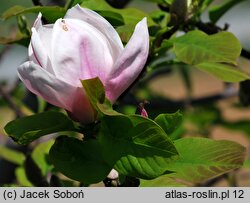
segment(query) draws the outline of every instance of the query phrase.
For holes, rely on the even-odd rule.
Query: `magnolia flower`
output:
[[[132,37],[124,48],[120,38],[116,31],[108,21],[95,12],[77,5],[67,11],[66,15],[63,19],[59,19],[53,24],[43,25],[41,19],[42,15],[40,13],[32,28],[32,33],[31,40],[28,51],[30,59],[18,68],[19,77],[30,91],[52,104],[66,110],[72,118],[83,123],[89,123],[95,121],[96,113],[92,107],[82,87],[81,80],[99,77],[105,88],[106,96],[113,104],[137,77],[143,68],[147,58],[149,46],[149,39],[146,18],[142,19],[136,26]]]

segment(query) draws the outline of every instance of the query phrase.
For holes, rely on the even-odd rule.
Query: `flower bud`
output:
[[[65,17],[57,20],[54,24],[43,25],[41,20],[42,16],[40,13],[33,26],[31,41],[29,47],[29,60],[20,66],[18,70],[19,77],[30,91],[52,104],[66,110],[72,118],[85,124],[92,122],[96,119],[96,113],[86,95],[81,83],[81,80],[89,79],[97,77],[102,81],[105,89],[106,97],[113,103],[117,100],[120,95],[130,86],[137,77],[143,68],[146,62],[149,48],[149,37],[146,18],[142,19],[136,26],[133,35],[125,47],[125,49],[118,34],[111,24],[101,16],[95,12],[77,5],[68,10]]]

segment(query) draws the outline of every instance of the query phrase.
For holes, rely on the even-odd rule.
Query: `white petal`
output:
[[[49,56],[50,56],[51,50],[51,41],[53,26],[53,24],[49,24],[43,25],[42,22],[41,17],[42,19],[42,15],[40,12],[33,26],[37,32],[45,48],[48,55]]]
[[[20,78],[28,89],[35,94],[41,97],[49,103],[67,110],[74,119],[83,123],[89,123],[94,121],[95,117],[95,113],[83,90],[83,89],[70,85],[58,79],[53,75],[48,72],[36,64],[29,61],[21,65],[18,69],[18,74]]]
[[[52,55],[51,59],[53,68],[55,72],[56,76],[62,80],[80,87],[82,86],[79,80],[87,79],[92,78],[98,76],[101,80],[106,77],[106,74],[111,71],[113,64],[113,60],[110,51],[106,38],[94,27],[82,21],[75,19],[66,19],[62,20],[60,19],[56,21],[54,26],[52,38]]]
[[[31,42],[29,48],[29,57],[31,61],[33,61],[51,73],[53,73],[53,70],[51,64],[50,57],[51,47],[50,49],[51,43],[51,42],[52,25],[44,26],[42,25],[41,18],[41,14],[39,14],[37,19],[36,20],[32,29],[32,31]]]
[[[56,106],[66,109],[70,111],[72,110],[72,98],[69,97],[73,95],[74,95],[76,91],[76,87],[74,87],[60,80],[59,80],[53,75],[48,72],[35,63],[29,61],[21,65],[18,69],[18,73],[20,78],[24,83],[26,86],[30,91],[46,100],[48,102]]]
[[[112,53],[113,58],[116,59],[123,49],[123,45],[120,38],[118,34],[112,25],[104,18],[97,13],[93,11],[86,8],[82,8],[81,6],[77,5],[76,6],[68,10],[65,16],[65,18],[73,18],[81,20],[86,22],[93,26],[98,30],[103,33],[108,40],[111,47]]]

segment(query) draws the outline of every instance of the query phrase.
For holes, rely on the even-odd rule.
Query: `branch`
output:
[[[238,91],[237,89],[233,89],[233,90],[224,92],[210,96],[209,96],[198,98],[192,99],[194,98],[173,101],[173,100],[161,98],[146,99],[150,102],[148,110],[149,109],[160,110],[164,109],[164,111],[173,111],[173,112],[179,109],[185,109],[190,105],[202,105],[233,97],[238,95]],[[137,105],[138,103],[137,99],[131,94],[129,94],[122,98],[122,104],[127,105]]]

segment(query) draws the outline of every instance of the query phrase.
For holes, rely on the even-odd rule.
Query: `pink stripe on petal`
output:
[[[134,32],[131,38],[123,51],[116,61],[108,78],[105,84],[106,93],[108,98],[113,102],[131,85],[138,76],[142,70],[146,62],[148,56],[149,48],[149,35],[147,25],[146,18],[145,18],[137,24]]]
[[[95,28],[103,33],[109,42],[112,53],[113,59],[117,58],[124,48],[120,38],[118,34],[112,25],[104,18],[97,13],[93,11],[86,8],[82,8],[81,6],[77,5],[72,8],[68,10],[65,16],[65,18],[69,18],[78,19],[86,22],[92,26],[96,27]]]
[[[67,19],[63,20],[58,19],[54,26],[52,38],[52,54],[51,59],[54,70],[57,77],[66,82],[75,86],[81,87],[80,78],[81,80],[86,79],[93,78],[97,76],[103,81],[106,76],[110,71],[113,65],[113,60],[111,56],[110,51],[108,47],[107,41],[100,31],[97,30],[92,26],[86,23],[76,19]]]

